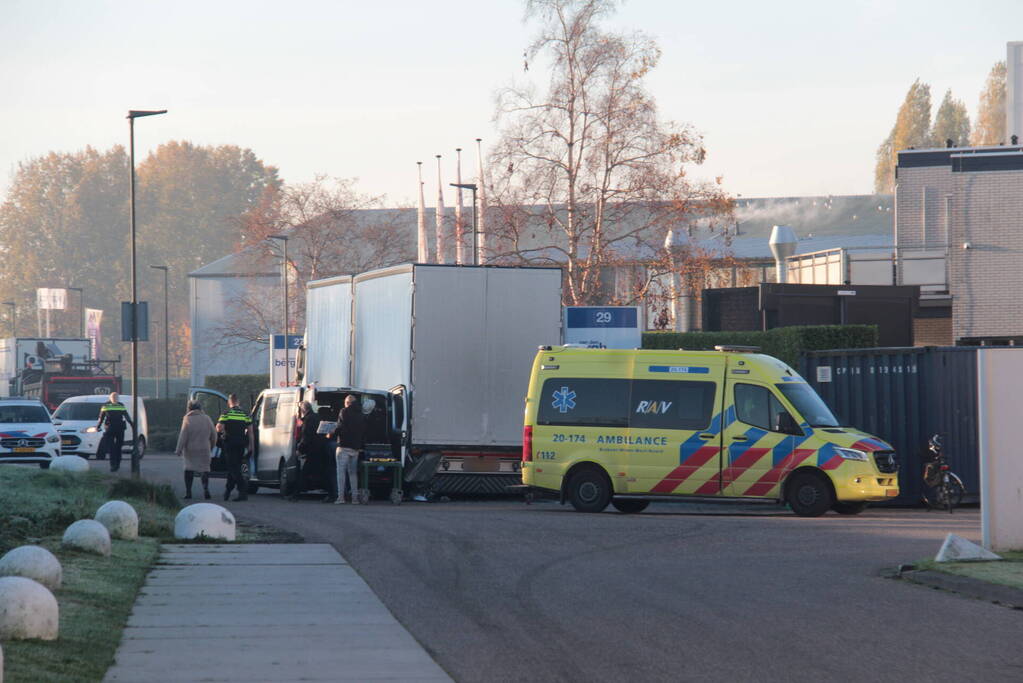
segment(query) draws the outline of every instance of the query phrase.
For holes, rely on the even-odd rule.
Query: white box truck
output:
[[[397,412],[391,419],[400,439],[403,462],[416,462],[425,456],[440,457],[439,469],[430,487],[434,493],[499,493],[520,482],[523,406],[532,360],[539,346],[558,343],[561,338],[561,269],[547,268],[406,264],[356,275],[311,282],[308,286],[306,355],[304,383],[319,388],[358,387],[362,390],[391,392]]]

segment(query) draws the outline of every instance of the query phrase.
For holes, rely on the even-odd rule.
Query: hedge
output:
[[[717,345],[758,346],[763,353],[777,357],[792,367],[797,367],[800,354],[805,351],[816,350],[856,348],[872,348],[878,345],[878,327],[871,325],[844,325],[840,326],[792,326],[760,331],[684,332],[643,332],[643,349],[668,349],[711,350]]]
[[[236,393],[244,406],[251,406],[260,392],[269,387],[269,374],[259,374],[255,375],[207,375],[204,386],[226,394]]]

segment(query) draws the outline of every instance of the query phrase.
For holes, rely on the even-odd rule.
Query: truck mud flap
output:
[[[509,489],[510,486],[521,485],[522,481],[520,474],[496,474],[442,473],[433,477],[430,486],[431,493],[444,495],[457,494],[496,494],[507,495],[512,492],[522,495],[521,490]]]
[[[425,484],[435,477],[439,468],[442,457],[441,452],[429,452],[424,454],[409,467],[405,471],[403,479],[406,484]]]

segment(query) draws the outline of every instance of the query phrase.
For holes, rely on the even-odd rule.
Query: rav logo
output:
[[[640,401],[635,411],[636,413],[643,414],[665,414],[673,403],[669,401]]]

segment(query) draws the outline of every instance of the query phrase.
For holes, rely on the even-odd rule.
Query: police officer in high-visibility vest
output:
[[[103,429],[104,434],[98,447],[97,458],[99,459],[104,452],[109,453],[111,472],[117,472],[119,468],[122,454],[126,424],[131,426],[134,434],[135,426],[124,404],[119,402],[117,392],[109,394],[109,401],[101,407],[99,420],[96,426],[97,430]]]
[[[249,433],[251,421],[248,415],[241,409],[237,395],[232,393],[228,398],[228,410],[220,416],[217,426],[217,431],[221,434],[222,448],[227,470],[227,479],[224,496],[224,501],[229,500],[232,489],[237,488],[238,493],[235,501],[243,501],[247,499],[247,483],[246,478],[243,474],[243,468],[246,450],[249,444]]]

